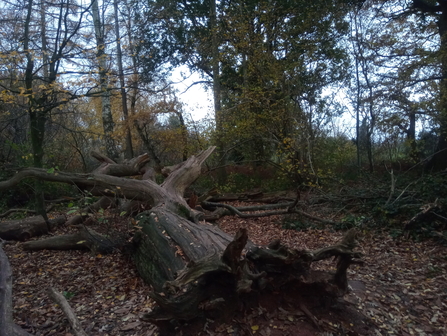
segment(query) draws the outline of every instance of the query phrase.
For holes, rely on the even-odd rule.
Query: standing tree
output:
[[[114,159],[118,158],[119,156],[115,141],[113,138],[113,133],[115,124],[113,120],[111,101],[111,93],[109,83],[109,68],[108,59],[106,51],[105,30],[105,26],[102,22],[99,10],[98,0],[93,0],[91,5],[97,48],[96,56],[98,64],[98,71],[101,94],[101,110],[104,133],[104,139],[108,156]]]
[[[447,3],[444,1],[414,0],[412,3],[412,8],[416,13],[420,14],[420,21],[427,16],[429,16],[433,18],[438,30],[439,42],[440,40],[439,47],[437,54],[440,65],[440,71],[438,78],[440,82],[439,89],[439,99],[438,112],[436,119],[439,125],[439,139],[436,152],[428,164],[428,169],[441,170],[447,168]]]
[[[132,138],[131,134],[129,117],[127,95],[124,72],[123,67],[123,61],[121,43],[120,28],[120,24],[118,12],[118,1],[114,0],[113,4],[114,8],[114,21],[116,40],[117,59],[118,67],[118,73],[120,86],[121,100],[122,109],[125,123],[126,135],[125,159],[130,159],[133,157],[133,153]]]
[[[29,0],[26,9],[26,16],[24,21],[23,50],[25,57],[25,67],[22,92],[27,102],[27,107],[30,125],[30,133],[34,166],[39,168],[43,167],[45,128],[48,119],[55,108],[71,99],[72,95],[68,92],[58,80],[61,71],[63,60],[68,58],[77,49],[75,40],[80,28],[86,9],[76,5],[72,6],[71,1],[63,1],[55,5],[50,6],[46,8],[56,15],[50,25],[51,29],[40,30],[41,40],[44,44],[40,46],[34,41],[39,35],[39,27],[47,26],[47,22],[41,22],[36,27],[35,20],[39,20],[35,13],[40,13],[40,19],[44,20],[46,16],[42,14],[45,9],[43,5],[36,4],[33,0]],[[43,201],[43,196],[39,181],[36,185],[36,197],[38,212],[46,218]],[[39,7],[39,11],[34,11],[35,6]]]

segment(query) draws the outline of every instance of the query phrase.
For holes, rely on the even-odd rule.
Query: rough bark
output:
[[[12,275],[10,265],[7,257],[2,248],[3,242],[0,238],[0,336],[31,336],[29,333],[22,329],[13,322],[12,305]]]
[[[231,237],[214,226],[207,224],[198,224],[193,222],[185,217],[188,213],[187,209],[179,209],[180,215],[173,211],[157,207],[141,214],[137,218],[141,231],[135,236],[134,241],[138,247],[135,254],[135,261],[140,274],[146,282],[151,284],[156,290],[161,291],[166,281],[170,281],[174,279],[176,273],[183,269],[188,262],[194,262],[203,258],[210,254],[216,254],[224,250],[228,244],[232,241]]]
[[[296,305],[306,307],[312,298],[313,305],[327,304],[346,294],[348,287],[346,271],[350,264],[359,263],[360,253],[354,252],[356,231],[349,231],[341,241],[335,245],[314,251],[290,249],[276,240],[267,247],[255,246],[249,242],[246,230],[241,228],[232,241],[207,249],[203,257],[188,255],[181,259],[173,255],[160,257],[164,262],[174,257],[177,262],[190,260],[182,270],[177,264],[175,269],[166,267],[164,272],[166,281],[160,288],[162,278],[155,279],[157,284],[151,294],[158,304],[157,308],[142,318],[165,327],[164,320],[188,320],[199,317],[217,319],[225,319],[230,318],[239,312],[237,308],[246,304],[248,300],[274,292],[284,292],[299,296]],[[332,257],[338,258],[337,269],[334,274],[312,271],[310,263]],[[171,239],[165,239],[165,244],[172,244]],[[151,263],[156,263],[159,257],[155,256]],[[157,250],[168,251],[167,246]],[[153,282],[154,277],[144,279]],[[165,264],[173,266],[172,261]],[[246,249],[245,257],[241,252]],[[153,232],[144,232],[153,236]],[[146,225],[152,228],[156,225]],[[226,244],[226,248],[221,247]]]
[[[120,28],[120,23],[118,17],[118,0],[113,0],[114,14],[114,21],[116,47],[118,68],[118,72],[120,84],[121,102],[124,119],[125,123],[126,133],[126,137],[125,158],[128,159],[132,158],[134,154],[133,153],[132,139],[130,127],[129,116],[127,102],[127,94],[125,86],[125,77],[123,68],[122,53],[121,45]]]
[[[66,216],[61,216],[54,219],[49,220],[49,228],[45,220],[42,216],[34,216],[23,219],[6,221],[0,223],[0,238],[7,240],[15,240],[24,241],[29,239],[29,238],[45,234],[50,230],[56,226],[63,224],[66,220]]]
[[[143,154],[121,164],[118,164],[109,158],[97,152],[91,151],[91,156],[98,160],[102,164],[97,168],[95,169],[95,173],[110,175],[120,177],[127,176],[140,175],[142,169],[146,169],[145,166],[150,160],[149,154]]]
[[[99,11],[98,0],[92,0],[91,5],[97,48],[96,58],[98,63],[98,70],[101,99],[101,111],[104,134],[104,139],[108,156],[115,159],[119,157],[119,155],[113,135],[115,124],[113,119],[111,103],[111,95],[109,83],[108,66],[108,56],[106,53],[106,46],[104,32],[105,32],[105,28],[100,16]]]

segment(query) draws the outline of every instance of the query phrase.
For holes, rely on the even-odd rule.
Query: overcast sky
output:
[[[187,116],[190,113],[193,119],[197,121],[205,117],[214,115],[212,96],[211,90],[205,90],[204,85],[200,84],[194,85],[190,87],[194,82],[204,81],[198,74],[190,74],[189,70],[185,67],[180,67],[175,70],[171,76],[171,80],[177,84],[172,85],[178,92],[178,97],[185,105],[184,111]],[[183,80],[186,75],[187,78]]]

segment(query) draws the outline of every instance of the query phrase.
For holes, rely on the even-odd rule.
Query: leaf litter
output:
[[[15,322],[30,333],[37,336],[61,335],[72,336],[69,324],[61,309],[49,299],[46,291],[50,286],[63,293],[88,335],[123,335],[129,336],[158,335],[156,327],[139,319],[141,315],[151,310],[155,303],[149,298],[150,286],[143,282],[129,256],[118,253],[107,255],[96,255],[83,251],[50,251],[24,252],[18,243],[4,245],[4,249],[9,258],[13,272],[13,305]],[[367,233],[362,236],[358,249],[364,254],[365,266],[354,265],[349,269],[350,291],[344,298],[354,309],[360,312],[374,323],[376,329],[371,335],[423,335],[438,336],[447,335],[447,248],[431,240],[420,242],[392,238],[385,233]],[[350,321],[348,315],[345,321],[335,321],[329,316],[318,316],[321,331],[317,330],[299,308],[281,307],[271,311],[262,306],[229,324],[203,328],[194,335],[261,335],[265,336],[288,335],[356,335],[351,331],[356,321]],[[290,247],[312,250],[333,244],[342,237],[343,232],[328,229],[299,231],[283,229],[281,216],[244,219],[224,216],[218,223],[222,230],[233,234],[241,227],[247,228],[251,240],[256,244],[264,245],[275,239],[279,239]],[[335,267],[330,261],[317,262],[315,268],[329,269]],[[66,234],[69,229],[61,227],[51,235]],[[186,326],[178,335],[191,335]]]

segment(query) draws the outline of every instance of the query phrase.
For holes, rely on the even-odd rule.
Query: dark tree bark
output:
[[[27,240],[32,237],[39,236],[48,233],[48,230],[53,228],[56,226],[63,224],[66,220],[66,216],[61,216],[57,218],[49,220],[49,226],[42,216],[36,216],[23,219],[6,221],[0,223],[0,238],[7,240],[16,240],[23,241]]]
[[[29,333],[22,329],[13,322],[12,305],[12,275],[10,265],[7,257],[2,248],[3,242],[0,238],[0,336],[31,336]]]
[[[412,8],[418,12],[435,16],[437,19],[438,33],[440,38],[439,59],[441,67],[440,96],[438,107],[437,121],[439,125],[439,138],[436,150],[434,154],[427,164],[427,170],[439,171],[447,168],[447,3],[443,1],[413,0]]]
[[[106,254],[112,253],[114,250],[122,248],[125,243],[125,239],[117,237],[106,237],[95,231],[86,227],[82,227],[78,233],[52,237],[45,239],[27,242],[22,245],[23,249],[30,251],[45,250],[43,249],[52,250],[89,250],[95,253]]]

